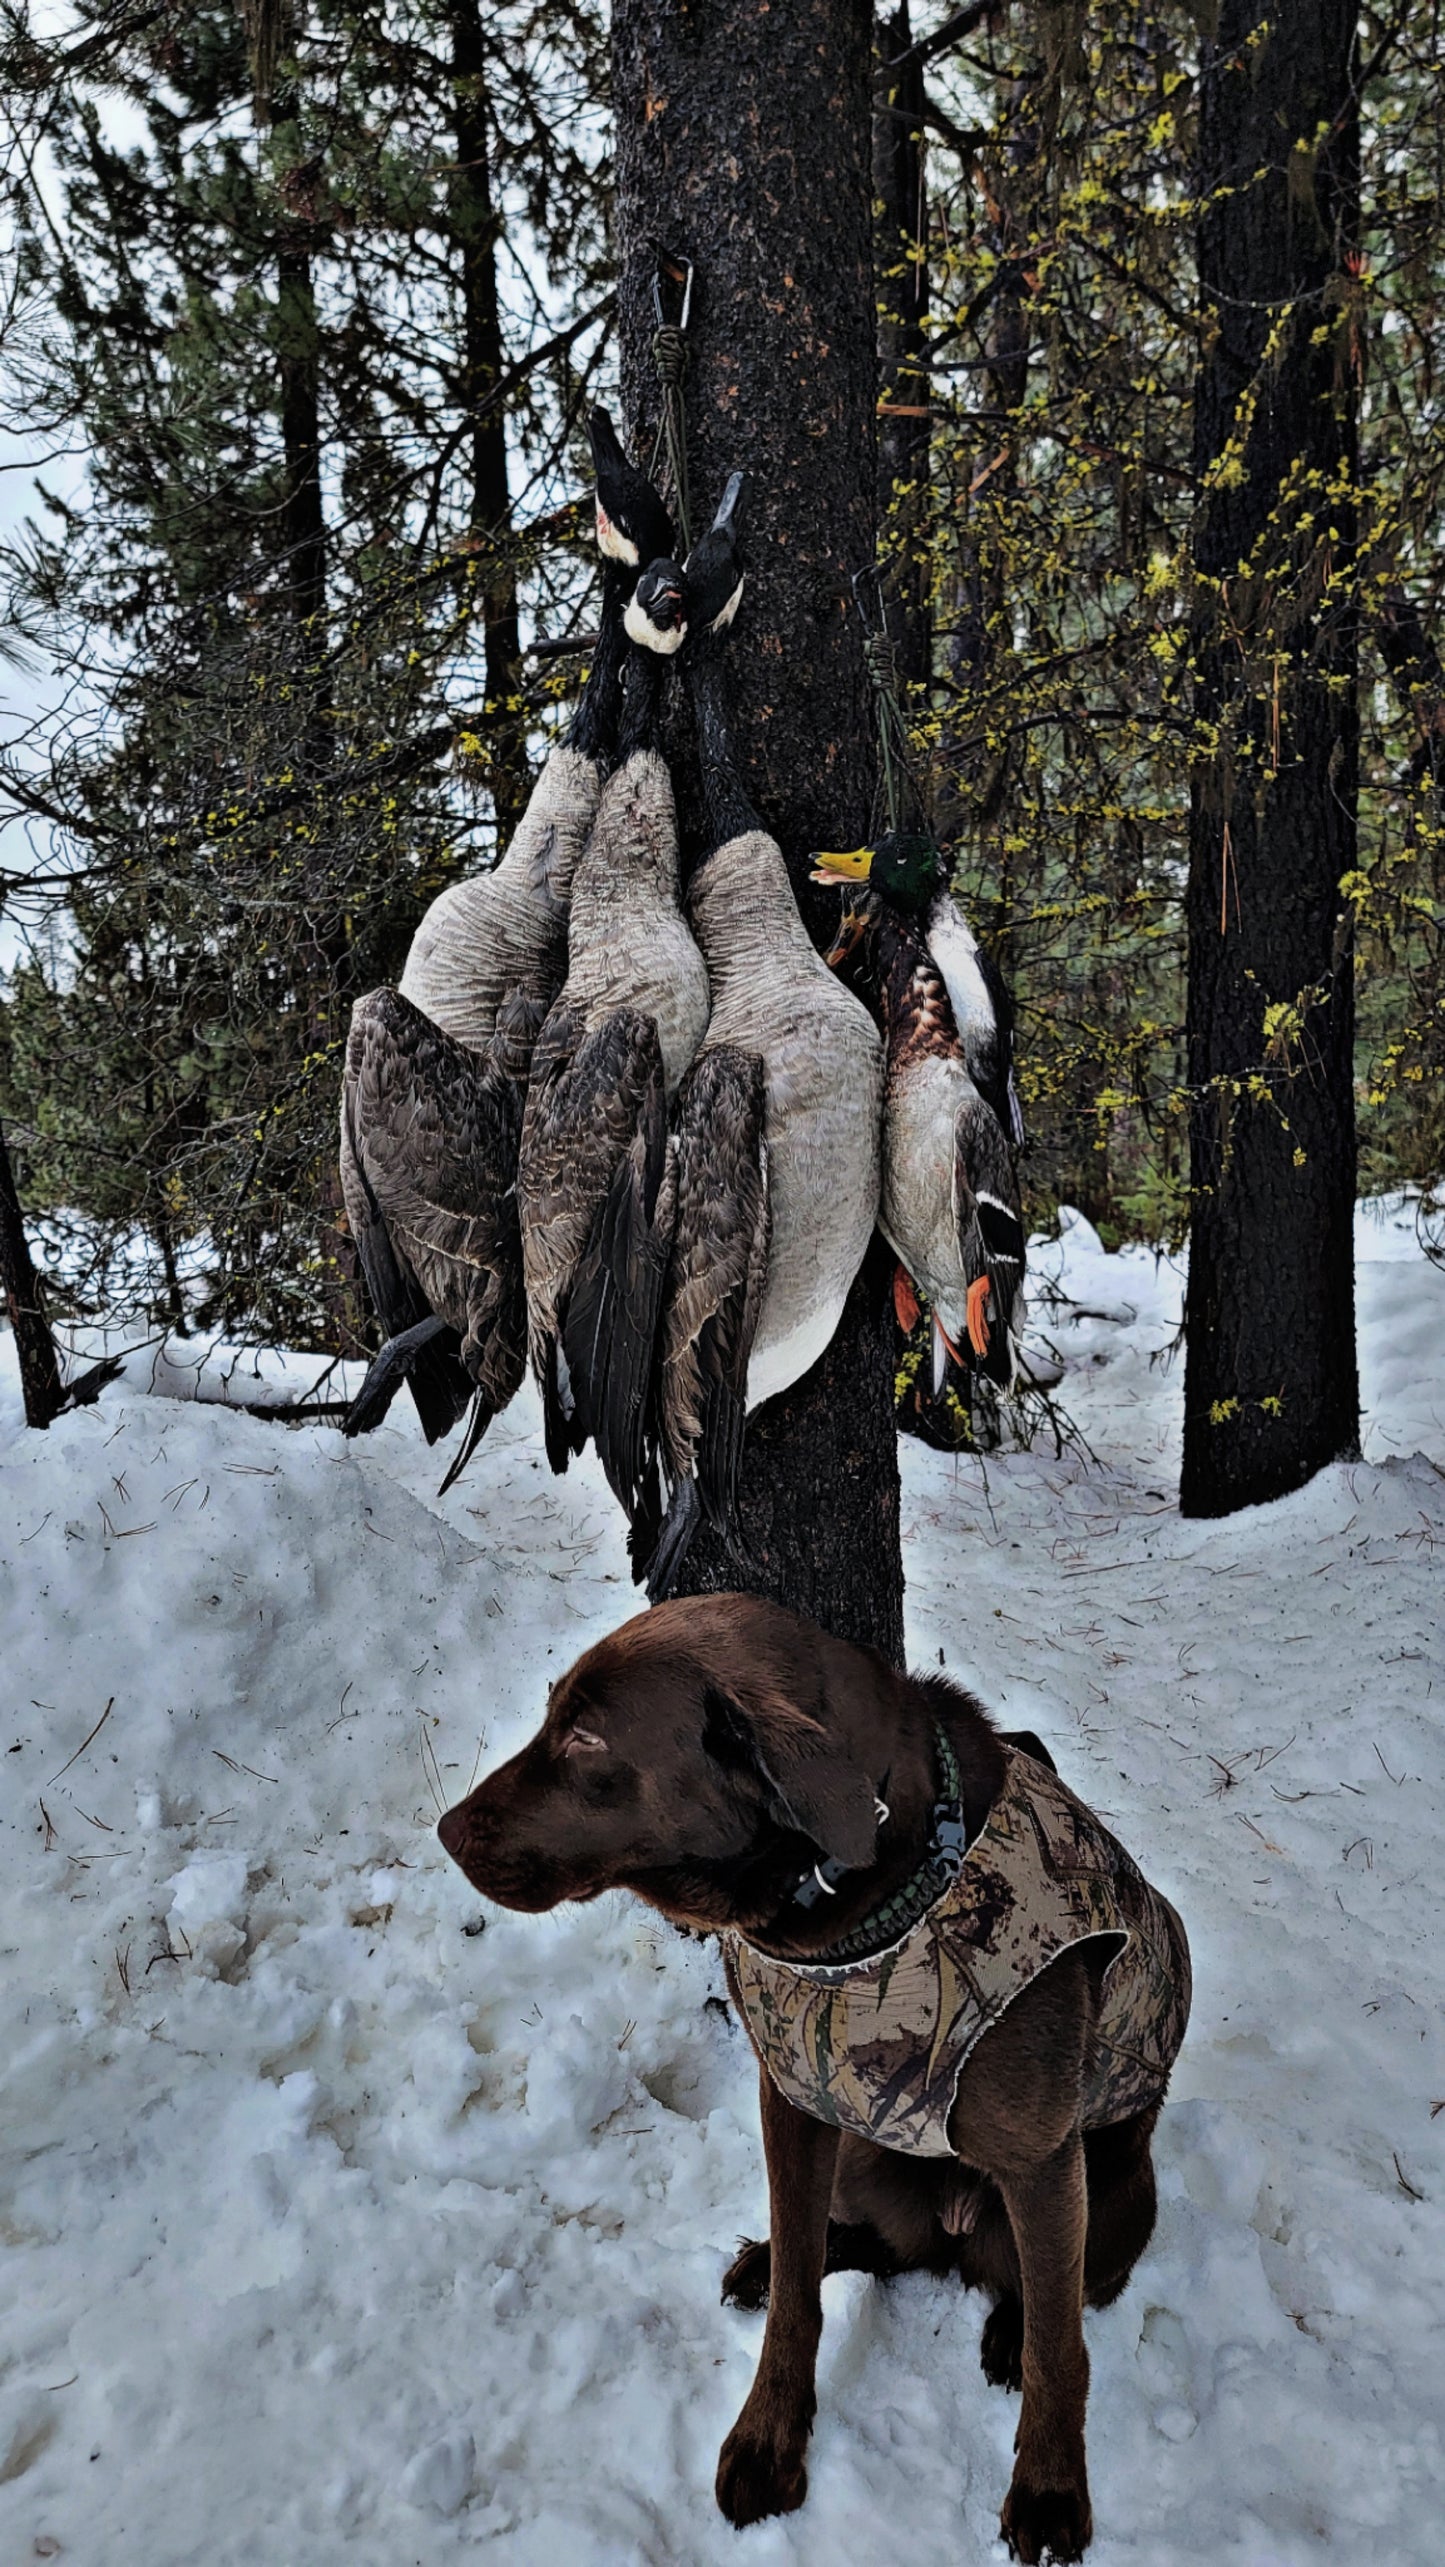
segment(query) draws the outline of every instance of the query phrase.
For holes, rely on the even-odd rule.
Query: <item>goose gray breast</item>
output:
[[[708,858],[689,886],[689,910],[712,984],[713,1006],[704,1048],[727,1044],[758,1055],[764,1069],[771,1245],[748,1377],[748,1409],[786,1388],[826,1350],[867,1247],[879,1206],[882,1043],[868,1012],[828,969],[802,926],[777,842],[763,829],[753,829],[727,842]]]

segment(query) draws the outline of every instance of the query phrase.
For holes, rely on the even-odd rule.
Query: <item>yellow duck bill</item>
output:
[[[811,857],[811,880],[821,883],[868,881],[876,851],[872,846],[863,846],[853,850],[837,852],[815,851]]]

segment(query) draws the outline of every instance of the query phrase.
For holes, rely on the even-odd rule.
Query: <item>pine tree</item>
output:
[[[863,0],[803,0],[775,17],[761,46],[735,0],[722,0],[697,23],[660,0],[617,0],[613,21],[623,393],[635,433],[656,416],[651,293],[658,242],[698,268],[686,389],[693,487],[710,502],[734,467],[749,470],[749,582],[728,665],[736,744],[751,796],[779,838],[804,915],[817,932],[832,924],[831,907],[808,887],[808,850],[855,841],[873,801],[872,727],[850,576],[873,559],[876,504],[876,358],[871,226],[872,26]],[[870,1258],[827,1354],[795,1388],[760,1411],[748,1430],[741,1509],[744,1568],[714,1540],[696,1542],[684,1572],[693,1592],[748,1585],[901,1658],[902,1586],[886,1265]]]

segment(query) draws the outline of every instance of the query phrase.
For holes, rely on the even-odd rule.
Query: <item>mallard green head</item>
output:
[[[891,832],[870,845],[844,852],[818,852],[811,857],[813,881],[851,883],[863,881],[907,915],[926,914],[946,878],[943,858],[933,838],[925,832]]]

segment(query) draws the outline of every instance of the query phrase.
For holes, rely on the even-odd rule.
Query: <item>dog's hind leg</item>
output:
[[[1086,2134],[1085,2151],[1088,2187],[1088,2227],[1084,2275],[1085,2299],[1090,2306],[1106,2307],[1120,2295],[1154,2230],[1157,2202],[1151,2143],[1159,2106],[1154,2106],[1127,2122]]]
[[[1020,2392],[1023,2382],[1024,2311],[1022,2299],[1016,2291],[1006,2289],[996,2300],[985,2322],[980,2343],[980,2363],[985,2379],[991,2384],[1012,2392]]]
[[[1106,2307],[1120,2294],[1153,2231],[1156,2201],[1150,2142],[1158,2110],[1157,2106],[1123,2124],[1086,2134],[1084,2144],[1088,2194],[1088,2221],[1084,2267],[1085,2305]],[[1022,2386],[1024,2315],[1017,2254],[1009,2225],[996,2198],[985,2205],[973,2233],[961,2241],[960,2270],[964,2283],[995,2294],[982,2334],[979,2359],[987,2381],[1016,2393]]]
[[[856,2270],[889,2279],[905,2268],[885,2238],[867,2222],[845,2222],[829,2218],[824,2265],[824,2275]],[[722,2302],[751,2312],[767,2307],[771,2285],[771,2241],[742,2239],[738,2253],[723,2277]]]

